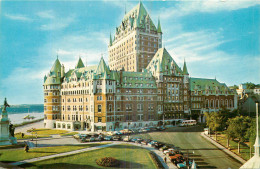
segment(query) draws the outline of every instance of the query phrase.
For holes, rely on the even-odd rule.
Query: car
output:
[[[108,131],[107,134],[108,135],[112,136],[114,133],[113,131]]]
[[[98,141],[103,141],[104,139],[105,138],[101,135],[97,136],[99,137],[95,137],[95,140]]]
[[[137,141],[138,138],[134,137],[136,138],[131,138],[130,141],[133,142]]]
[[[121,136],[117,135],[115,137],[114,135],[112,139],[116,141],[120,141],[121,140]]]
[[[123,141],[128,142],[131,140],[130,136],[126,136],[123,140]]]
[[[149,139],[146,139],[142,141],[141,144],[147,145],[150,141]]]
[[[76,139],[79,139],[80,138],[80,134],[76,134],[72,136]]]
[[[123,133],[119,131],[116,131],[112,134],[117,135],[122,135]]]
[[[111,136],[106,136],[104,139],[104,140],[109,141],[113,140],[113,137]]]
[[[91,136],[89,140],[90,142],[94,142],[95,141],[95,137],[93,136]]]

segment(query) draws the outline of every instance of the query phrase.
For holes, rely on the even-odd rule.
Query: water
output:
[[[12,124],[19,124],[23,122],[32,121],[32,120],[26,119],[23,119],[24,117],[28,115],[36,117],[33,120],[37,120],[38,119],[44,118],[44,109],[43,105],[13,105],[15,106],[7,107],[8,117],[10,120]],[[29,109],[29,114],[28,112]]]

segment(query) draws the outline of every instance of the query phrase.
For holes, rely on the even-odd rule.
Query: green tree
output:
[[[240,153],[240,143],[245,141],[246,139],[246,134],[245,134],[250,126],[251,119],[247,116],[238,116],[234,118],[228,120],[229,125],[227,129],[228,138],[229,137],[233,139],[238,139],[238,153]]]
[[[215,138],[217,141],[217,130],[218,132],[221,127],[223,121],[223,117],[220,112],[212,112],[210,113],[205,113],[206,117],[206,121],[207,125],[211,130],[215,131]]]
[[[255,142],[256,136],[256,118],[253,118],[250,124],[250,126],[247,130],[246,135],[246,139],[249,140],[250,152],[250,158],[252,153],[251,151],[253,146]]]
[[[247,89],[254,89],[255,88],[255,84],[251,82],[246,82],[248,83],[245,83]]]

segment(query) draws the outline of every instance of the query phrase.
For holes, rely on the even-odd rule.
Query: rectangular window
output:
[[[103,105],[98,105],[98,112],[101,112],[102,106]]]
[[[102,117],[98,117],[98,122],[102,122]]]

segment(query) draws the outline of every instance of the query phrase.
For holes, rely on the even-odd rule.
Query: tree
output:
[[[246,134],[247,130],[250,126],[251,119],[247,116],[238,116],[234,118],[228,120],[229,125],[227,129],[228,138],[229,137],[233,139],[238,139],[238,153],[240,153],[240,143],[246,140]]]
[[[255,84],[251,82],[246,82],[248,83],[245,83],[247,89],[254,89],[255,88]]]
[[[252,153],[251,151],[253,146],[255,142],[256,136],[256,120],[257,119],[253,118],[250,124],[250,126],[247,130],[246,135],[247,140],[249,140],[250,152],[250,158]]]
[[[222,124],[223,118],[222,114],[219,112],[212,112],[210,113],[205,113],[207,126],[211,129],[215,131],[215,138],[217,141],[217,130],[218,132]]]

